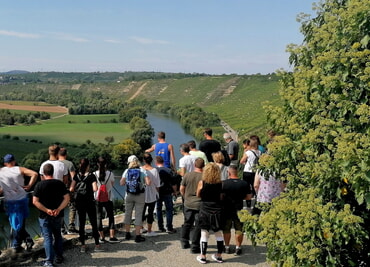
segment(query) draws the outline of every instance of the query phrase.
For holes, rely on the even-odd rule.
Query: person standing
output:
[[[9,218],[10,225],[12,229],[12,247],[16,253],[22,251],[21,243],[25,241],[28,252],[32,248],[34,241],[26,230],[26,218],[29,214],[28,199],[28,192],[37,181],[38,175],[35,171],[22,167],[16,166],[16,162],[15,158],[12,154],[8,154],[3,157],[4,163],[4,167],[0,169],[0,186],[4,195],[6,212]],[[31,177],[27,185],[26,186],[24,176]]]
[[[156,156],[160,156],[163,158],[164,162],[164,166],[171,169],[176,170],[176,164],[174,152],[173,145],[166,142],[165,137],[166,137],[165,132],[162,131],[157,134],[158,143],[154,144],[151,148],[145,150],[145,152],[150,153],[154,151]]]
[[[220,168],[215,163],[211,162],[205,166],[202,176],[202,180],[198,184],[196,192],[196,196],[201,198],[201,202],[199,214],[199,223],[201,230],[201,237],[200,241],[201,253],[197,258],[198,262],[203,263],[201,264],[207,263],[206,256],[208,245],[209,231],[212,230],[215,235],[217,243],[217,253],[212,255],[213,260],[219,263],[223,263],[222,254],[224,247],[224,242],[222,228],[223,230],[223,199],[221,175]]]
[[[201,151],[196,148],[196,142],[194,140],[190,140],[189,142],[188,140],[189,150],[190,148],[189,154],[196,156],[198,159],[198,157],[203,159],[204,161],[205,166],[208,162],[207,158],[204,152]]]
[[[52,164],[54,168],[54,172],[53,177],[55,179],[61,180],[67,187],[68,183],[68,171],[64,164],[60,161],[58,159],[58,155],[60,148],[58,145],[50,145],[48,149],[49,159],[41,164],[39,172],[41,176],[41,180],[43,180],[44,179],[43,166],[48,163]]]
[[[97,184],[96,176],[90,172],[90,164],[88,159],[84,158],[80,160],[79,168],[77,173],[74,177],[71,184],[70,192],[75,192],[75,197],[76,207],[79,219],[79,239],[81,243],[81,247],[80,252],[85,254],[86,250],[85,240],[86,238],[85,233],[86,215],[87,213],[92,228],[92,232],[95,244],[94,252],[102,252],[99,240],[99,235],[97,225],[97,215],[94,194],[98,189]]]
[[[224,205],[224,210],[225,224],[223,230],[224,239],[225,243],[225,252],[229,255],[231,252],[230,245],[231,233],[231,229],[234,225],[235,235],[235,245],[236,243],[235,255],[241,255],[242,251],[241,245],[243,240],[243,225],[240,221],[237,213],[243,208],[243,201],[251,191],[248,183],[238,178],[238,170],[236,165],[230,165],[228,169],[229,177],[227,180],[223,181]]]
[[[232,138],[230,134],[231,133],[224,133],[223,136],[224,139],[227,144],[225,148],[229,156],[230,160],[231,160],[230,165],[234,165],[238,166],[239,162],[238,154],[239,152],[239,144],[235,141]]]
[[[216,152],[221,150],[221,146],[219,142],[216,140],[214,140],[212,136],[213,132],[211,128],[205,128],[203,134],[205,138],[205,140],[201,141],[199,145],[199,150],[200,150],[206,154],[208,162],[213,162],[212,153]]]
[[[164,159],[160,156],[156,156],[156,168],[157,168],[160,180],[159,194],[159,198],[157,201],[157,217],[158,227],[161,232],[166,232],[164,225],[162,209],[163,203],[165,204],[166,214],[166,222],[167,232],[170,234],[177,232],[173,227],[173,204],[172,197],[177,191],[177,187],[176,182],[172,174],[171,169],[164,166]]]
[[[111,243],[116,243],[120,241],[115,237],[115,222],[113,206],[113,196],[112,189],[114,185],[115,180],[114,179],[114,174],[110,171],[107,170],[107,163],[104,157],[99,157],[97,162],[98,170],[94,172],[97,182],[97,186],[98,188],[94,195],[96,202],[97,207],[98,229],[100,237],[100,242],[105,242],[105,236],[103,230],[103,208],[105,209],[108,219],[109,236],[110,236],[108,241]],[[98,195],[99,190],[100,190],[102,185],[104,185],[106,189],[107,197],[106,201],[100,201]]]
[[[33,204],[40,211],[39,218],[39,222],[43,237],[44,237],[44,246],[46,255],[46,259],[42,266],[53,266],[54,260],[58,264],[63,263],[63,241],[61,233],[61,226],[64,215],[64,208],[68,205],[69,199],[69,193],[65,185],[60,181],[53,178],[54,168],[52,164],[47,163],[43,166],[43,170],[44,179],[36,185],[33,196]]]
[[[180,152],[183,156],[179,161],[179,167],[178,174],[183,177],[186,174],[184,173],[192,172],[194,169],[194,164],[197,157],[193,155],[190,154],[190,149],[188,144],[185,143],[180,145]]]
[[[199,182],[202,178],[202,174],[204,166],[204,160],[201,158],[197,158],[195,161],[195,168],[193,172],[186,173],[183,178],[180,188],[180,192],[183,197],[184,201],[184,209],[183,207],[184,221],[181,231],[181,244],[183,249],[191,248],[192,253],[200,253],[200,238],[199,215],[200,203],[201,199],[196,196],[197,187]],[[191,247],[190,244],[190,235],[191,237]],[[191,234],[193,228],[193,232],[191,236]]]

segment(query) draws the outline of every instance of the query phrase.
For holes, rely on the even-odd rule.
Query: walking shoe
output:
[[[234,255],[237,256],[242,254],[242,248],[236,248]]]
[[[159,231],[162,232],[166,232],[166,229],[164,228],[159,228]]]
[[[225,245],[224,249],[224,253],[229,254],[231,254],[231,248],[228,246],[227,248]]]
[[[219,257],[215,255],[217,254],[213,254],[212,257],[213,260],[219,263],[223,263],[223,261],[222,257]]]
[[[58,264],[62,264],[64,260],[64,257],[62,256],[57,256],[55,260],[55,263]]]
[[[34,244],[34,242],[32,238],[31,237],[27,237],[25,241],[26,245],[26,250],[29,251],[31,250]]]
[[[172,230],[167,230],[168,235],[169,234],[173,234],[177,232],[177,230],[175,229],[170,229]]]
[[[152,237],[157,236],[157,233],[153,231],[149,232],[147,232],[146,235],[148,237]]]
[[[196,258],[198,262],[200,262],[202,264],[206,264],[207,262],[206,258],[202,258],[201,256],[197,256]]]
[[[140,235],[137,235],[135,238],[135,242],[138,243],[145,241],[145,238]]]
[[[54,265],[50,262],[46,261],[42,261],[40,265],[43,266],[54,267]]]
[[[104,251],[101,247],[100,245],[96,245],[94,249],[94,252],[104,252]]]
[[[80,251],[81,253],[85,253],[86,251],[86,247],[84,244],[82,247],[81,245]]]
[[[109,243],[116,243],[120,242],[116,237],[113,237],[109,238]]]
[[[105,238],[100,238],[99,241],[100,244],[104,244],[106,242]]]
[[[193,254],[197,254],[201,253],[201,251],[200,247],[192,247],[191,250],[192,255]]]
[[[131,233],[130,232],[126,232],[125,236],[125,240],[130,240],[131,238]]]
[[[186,249],[190,248],[190,246],[189,242],[182,242],[181,245],[182,249]]]

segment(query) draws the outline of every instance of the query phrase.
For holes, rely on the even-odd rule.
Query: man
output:
[[[161,183],[159,189],[159,198],[157,201],[157,213],[158,227],[160,231],[165,232],[166,230],[164,227],[162,208],[163,203],[165,204],[166,212],[166,221],[167,233],[174,233],[177,231],[173,227],[173,206],[172,195],[177,192],[176,182],[173,177],[171,169],[164,166],[164,159],[160,156],[156,156],[155,161],[160,179]]]
[[[164,162],[164,166],[168,168],[173,168],[171,169],[176,170],[176,165],[174,152],[172,144],[167,143],[165,139],[165,132],[160,131],[157,135],[158,143],[155,144],[150,148],[144,151],[150,153],[154,151],[156,156],[160,156],[163,158]]]
[[[28,217],[29,212],[27,192],[25,191],[30,191],[32,187],[37,181],[38,175],[35,171],[22,167],[16,166],[16,162],[15,158],[12,154],[8,154],[3,157],[4,163],[4,167],[0,169],[0,185],[3,192],[4,193],[6,210],[9,217],[9,221],[12,229],[12,247],[16,253],[20,252],[24,249],[20,246],[24,240],[28,251],[32,248],[34,242],[25,228],[26,217]],[[27,185],[25,185],[25,176],[30,177],[30,179]]]
[[[224,133],[223,136],[224,139],[227,144],[225,148],[229,156],[230,160],[231,160],[230,165],[234,165],[238,166],[239,160],[238,161],[239,144],[235,141],[232,138],[230,134],[231,133]]]
[[[183,177],[186,174],[184,173],[192,172],[194,169],[194,164],[197,157],[193,155],[190,154],[190,149],[188,144],[185,143],[180,145],[180,152],[183,156],[179,161],[179,167],[178,174]]]
[[[219,142],[218,141],[213,139],[212,135],[213,133],[212,129],[208,128],[205,128],[203,134],[205,138],[199,145],[199,150],[203,151],[206,154],[208,162],[213,162],[212,153],[217,152],[221,150],[221,146]]]
[[[44,237],[44,244],[46,259],[43,266],[54,266],[54,259],[57,264],[63,263],[63,241],[61,233],[61,227],[64,215],[64,209],[68,204],[70,199],[69,192],[64,184],[59,180],[53,178],[54,168],[52,164],[48,163],[43,166],[43,173],[44,179],[36,185],[33,197],[33,204],[40,210],[39,218],[39,222],[43,237]],[[54,244],[52,243],[54,238]]]
[[[62,162],[58,160],[58,153],[60,149],[61,148],[57,145],[50,145],[48,149],[49,159],[41,164],[39,172],[41,176],[41,179],[44,180],[43,167],[47,164],[52,164],[54,168],[53,178],[56,179],[61,180],[67,187],[68,183],[68,171],[67,169]]]
[[[195,161],[195,168],[193,172],[186,173],[183,178],[180,188],[180,192],[184,199],[184,206],[183,210],[184,216],[184,224],[182,225],[181,238],[181,244],[183,249],[191,248],[191,252],[196,254],[200,252],[200,228],[198,224],[198,219],[200,204],[201,199],[196,196],[196,192],[199,181],[202,179],[202,174],[204,166],[204,160],[198,157]],[[193,231],[191,241],[191,247],[190,244],[190,232],[193,227]]]
[[[62,147],[59,151],[58,154],[58,160],[62,162],[64,165],[68,172],[68,181],[67,188],[69,188],[72,180],[75,174],[76,173],[74,164],[71,161],[67,160],[67,149]],[[76,215],[77,210],[76,212],[75,202],[73,196],[73,194],[70,194],[69,211],[69,217],[68,234],[74,234],[78,233],[78,232],[75,227]]]
[[[208,162],[207,158],[204,152],[201,151],[196,148],[196,142],[193,140],[191,140],[187,143],[189,146],[190,151],[189,152],[190,154],[203,159],[205,164],[205,166]]]
[[[223,181],[223,189],[225,204],[224,212],[225,220],[225,225],[223,230],[225,246],[225,252],[229,254],[231,253],[230,244],[231,235],[231,231],[232,225],[234,225],[235,233],[235,242],[236,244],[235,255],[241,255],[242,251],[241,245],[243,240],[243,233],[242,231],[243,225],[240,221],[237,214],[239,210],[243,209],[243,201],[251,191],[249,185],[244,181],[239,179],[238,174],[237,165],[230,165],[228,169],[230,179]]]

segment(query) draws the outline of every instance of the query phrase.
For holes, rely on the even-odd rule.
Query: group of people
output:
[[[158,132],[158,142],[146,150],[140,161],[137,155],[132,155],[127,159],[128,168],[124,170],[119,184],[126,187],[124,224],[125,228],[125,240],[131,240],[131,223],[135,225],[135,242],[145,242],[144,232],[148,237],[158,235],[153,231],[154,213],[156,209],[158,231],[171,234],[176,233],[173,223],[173,197],[181,193],[184,221],[181,228],[181,247],[197,254],[197,262],[208,263],[206,258],[210,231],[214,232],[217,243],[217,253],[212,255],[212,259],[219,263],[223,262],[222,253],[242,254],[243,228],[237,214],[243,207],[244,199],[248,208],[252,206],[252,197],[257,195],[257,202],[271,202],[271,198],[277,196],[281,191],[281,183],[272,176],[266,179],[262,173],[256,172],[255,168],[259,158],[264,152],[256,135],[243,142],[243,155],[239,160],[239,145],[228,133],[224,133],[225,149],[212,136],[212,129],[206,128],[203,133],[205,138],[199,145],[198,150],[194,139],[180,145],[181,156],[177,171],[173,146],[166,141],[164,132]],[[64,223],[64,208],[69,205],[69,224],[66,232],[79,234],[80,249],[82,253],[87,251],[85,228],[87,215],[89,219],[95,244],[94,252],[102,251],[101,244],[107,242],[114,243],[119,241],[115,235],[115,224],[113,210],[113,198],[114,174],[107,169],[107,162],[102,156],[98,159],[96,171],[91,172],[89,159],[82,158],[77,169],[67,158],[67,149],[54,145],[49,147],[49,160],[42,163],[38,174],[30,169],[17,166],[14,156],[9,154],[4,157],[4,167],[0,169],[0,187],[5,197],[6,209],[12,229],[12,248],[17,252],[23,251],[21,245],[24,240],[28,251],[33,247],[33,241],[25,229],[25,219],[28,215],[28,201],[27,192],[35,185],[32,202],[40,211],[39,222],[43,237],[46,256],[44,266],[51,266],[55,263],[63,263],[62,235]],[[108,216],[109,238],[106,240],[103,228],[103,208]],[[231,228],[235,228],[235,250],[230,248]],[[237,174],[240,164],[244,165],[242,180]],[[78,214],[79,230],[75,228],[76,212]],[[165,208],[166,226],[163,217],[163,204]],[[30,177],[29,183],[25,184],[24,176]],[[270,181],[274,181],[272,186],[267,185]],[[153,161],[151,151],[156,155]],[[36,183],[40,173],[41,181]],[[146,220],[146,230],[143,225]]]

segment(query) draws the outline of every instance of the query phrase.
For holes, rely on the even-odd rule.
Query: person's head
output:
[[[166,135],[165,136],[165,132],[161,131],[160,132],[159,131],[157,135],[158,139],[165,139]]]
[[[58,156],[65,158],[66,158],[67,154],[67,149],[63,147],[62,147],[59,149]]]
[[[105,180],[106,172],[107,162],[105,158],[101,156],[100,156],[97,161],[98,168],[99,172],[99,181],[103,181]]]
[[[190,151],[189,145],[186,143],[184,143],[180,145],[180,149],[181,153],[183,153],[188,154]]]
[[[207,136],[212,137],[213,132],[211,128],[205,128],[203,132],[204,135]]]
[[[146,164],[151,165],[153,160],[153,159],[150,153],[144,153],[143,158],[143,162]]]
[[[250,144],[250,140],[248,139],[246,139],[242,142],[243,146],[244,149],[249,148]]]
[[[190,150],[193,149],[197,148],[196,147],[196,142],[194,140],[190,140],[190,142],[189,140],[187,144],[189,145]]]
[[[88,159],[86,158],[84,158],[80,160],[79,168],[79,172],[82,174],[86,174],[84,173],[88,172],[90,163]]]
[[[214,162],[217,163],[221,163],[222,165],[225,161],[225,159],[222,152],[220,151],[212,153],[212,157]]]
[[[44,165],[43,170],[44,176],[49,177],[53,177],[54,169],[53,165],[49,163],[48,163]]]
[[[195,168],[199,169],[203,169],[205,165],[205,163],[203,159],[202,158],[198,158],[196,159],[194,164]]]
[[[258,149],[259,142],[259,138],[256,136],[251,136],[250,139],[250,148],[253,149]]]
[[[140,168],[140,162],[136,156],[135,155],[131,155],[128,159],[128,167],[131,168]]]
[[[229,177],[233,177],[237,178],[238,176],[238,170],[236,165],[230,165],[228,168]]]
[[[48,150],[49,156],[51,156],[57,158],[60,148],[59,146],[54,144],[54,145],[49,146]]]
[[[260,139],[257,135],[254,135],[250,136],[251,141],[252,139],[256,139],[258,143],[258,145],[261,145]]]
[[[231,135],[229,134],[231,133],[224,133],[223,136],[224,139],[227,143],[231,141],[232,139]]]
[[[162,156],[157,156],[155,157],[156,163],[156,165],[163,165],[164,164],[164,160]]]
[[[14,165],[15,163],[15,158],[13,154],[6,154],[3,159],[4,163],[4,165]]]
[[[220,169],[216,163],[212,162],[210,162],[204,167],[202,176],[202,180],[207,183],[212,184],[222,183],[221,182],[221,173]]]

